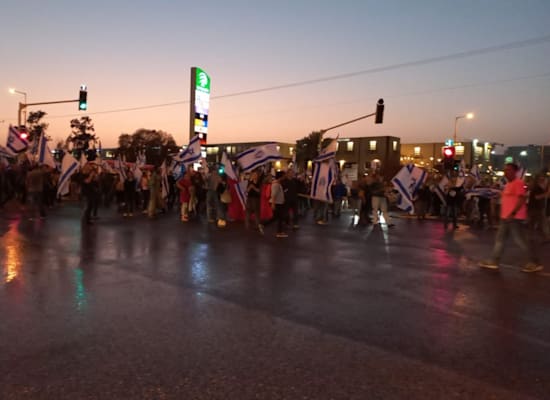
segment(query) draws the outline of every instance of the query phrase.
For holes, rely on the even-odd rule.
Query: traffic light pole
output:
[[[29,104],[19,102],[18,121],[18,127],[21,126],[21,117],[22,111],[26,109],[29,106],[43,105],[52,104],[66,103],[79,102],[79,98],[75,100],[54,101],[48,102],[28,103]]]

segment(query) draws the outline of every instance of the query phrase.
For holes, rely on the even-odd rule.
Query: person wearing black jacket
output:
[[[298,196],[301,184],[295,176],[294,170],[290,169],[286,173],[286,178],[281,181],[285,196],[285,208],[287,212],[287,224],[291,224],[293,229],[298,229],[299,203]],[[292,219],[290,222],[290,212],[292,215]]]

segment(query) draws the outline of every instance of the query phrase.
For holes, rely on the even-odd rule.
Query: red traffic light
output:
[[[28,133],[25,132],[21,132],[19,136],[20,136],[21,139],[26,140],[28,139]]]
[[[443,154],[445,158],[454,158],[455,154],[455,148],[452,146],[448,146],[443,148]]]

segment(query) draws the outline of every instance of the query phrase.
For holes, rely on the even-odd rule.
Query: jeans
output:
[[[511,234],[515,242],[520,248],[529,262],[538,263],[538,261],[530,235],[528,235],[522,220],[512,219],[508,219],[504,220],[501,220],[496,236],[492,257],[492,261],[497,263],[500,261],[504,248],[505,243],[509,235]]]

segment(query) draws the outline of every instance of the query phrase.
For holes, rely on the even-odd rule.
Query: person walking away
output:
[[[344,199],[346,198],[347,194],[347,188],[341,178],[338,178],[336,183],[332,186],[333,196],[333,213],[334,217],[340,217]]]
[[[529,222],[529,227],[530,225],[532,235],[535,235],[537,228],[541,229],[545,241],[550,241],[550,228],[547,215],[546,217],[546,204],[550,195],[550,186],[548,186],[547,181],[544,175],[538,175],[529,194],[528,212]]]
[[[141,193],[142,197],[142,211],[143,213],[147,213],[147,209],[150,197],[149,180],[149,171],[144,171],[140,180]]]
[[[251,214],[253,214],[255,219],[256,227],[262,235],[263,233],[263,226],[260,219],[260,198],[261,192],[260,177],[257,171],[253,171],[248,182],[246,191],[247,191],[246,211],[245,216],[245,227],[249,230]]]
[[[228,206],[231,202],[231,198],[228,180],[227,179],[227,175],[224,173],[220,175],[220,181],[217,188],[217,192],[219,197],[218,202],[219,207],[218,210],[218,215],[217,226],[221,228],[225,227],[227,222],[227,216]]]
[[[277,171],[275,179],[272,183],[271,188],[271,204],[274,211],[274,218],[277,222],[277,230],[276,237],[281,238],[285,238],[289,235],[285,232],[284,227],[286,220],[285,199],[285,195],[283,186],[281,182],[284,180],[285,173],[282,171]]]
[[[161,198],[161,186],[160,167],[156,167],[153,171],[150,177],[149,181],[149,185],[150,197],[148,207],[148,214],[147,212],[149,218],[154,218],[156,213],[157,206],[160,205],[159,199]]]
[[[458,213],[462,188],[457,186],[456,185],[456,178],[453,178],[452,183],[446,188],[445,195],[446,207],[444,217],[444,228],[448,229],[449,219],[450,218],[453,224],[453,229],[458,229],[459,227],[457,223]]]
[[[97,206],[96,202],[98,197],[99,185],[99,180],[98,172],[95,166],[91,163],[87,163],[83,168],[82,175],[82,187],[81,191],[85,199],[86,203],[82,221],[88,225],[92,224],[92,213],[94,209],[97,210]]]
[[[300,186],[299,180],[295,177],[295,171],[291,169],[286,172],[285,177],[281,183],[282,184],[285,197],[285,211],[287,214],[287,223],[295,230],[299,228],[298,220],[299,216],[299,201],[298,197]],[[292,219],[290,221],[290,215],[292,215]]]
[[[517,164],[507,163],[504,171],[507,182],[503,190],[501,197],[500,224],[497,232],[491,260],[479,262],[480,267],[492,269],[498,269],[500,260],[504,249],[505,242],[510,234],[513,236],[514,240],[523,252],[525,257],[528,261],[521,269],[522,272],[536,272],[542,270],[543,266],[539,263],[534,251],[531,240],[525,240],[524,231],[525,222],[527,218],[526,193],[524,182],[516,177],[518,168]]]
[[[215,223],[217,219],[217,214],[219,207],[219,196],[217,192],[218,185],[222,181],[217,170],[213,169],[208,173],[207,178],[206,207],[207,219],[209,223]]]
[[[126,176],[124,183],[125,212],[123,215],[131,217],[133,216],[136,200],[136,180],[134,175],[132,171],[127,171]]]
[[[192,191],[191,170],[187,169],[183,177],[176,182],[176,186],[179,190],[181,207],[180,214],[182,222],[186,222],[189,220],[190,202],[192,199]]]
[[[29,220],[32,220],[38,217],[42,219],[46,217],[43,199],[44,193],[44,182],[45,178],[44,173],[38,164],[31,167],[26,176],[26,190],[29,201],[30,199],[29,216]]]
[[[388,204],[385,191],[385,186],[382,177],[375,173],[372,178],[370,185],[371,200],[373,213],[373,225],[378,225],[380,222],[379,217],[380,213],[383,215],[385,222],[388,227],[392,227],[394,226],[391,222],[390,217],[388,213]]]

